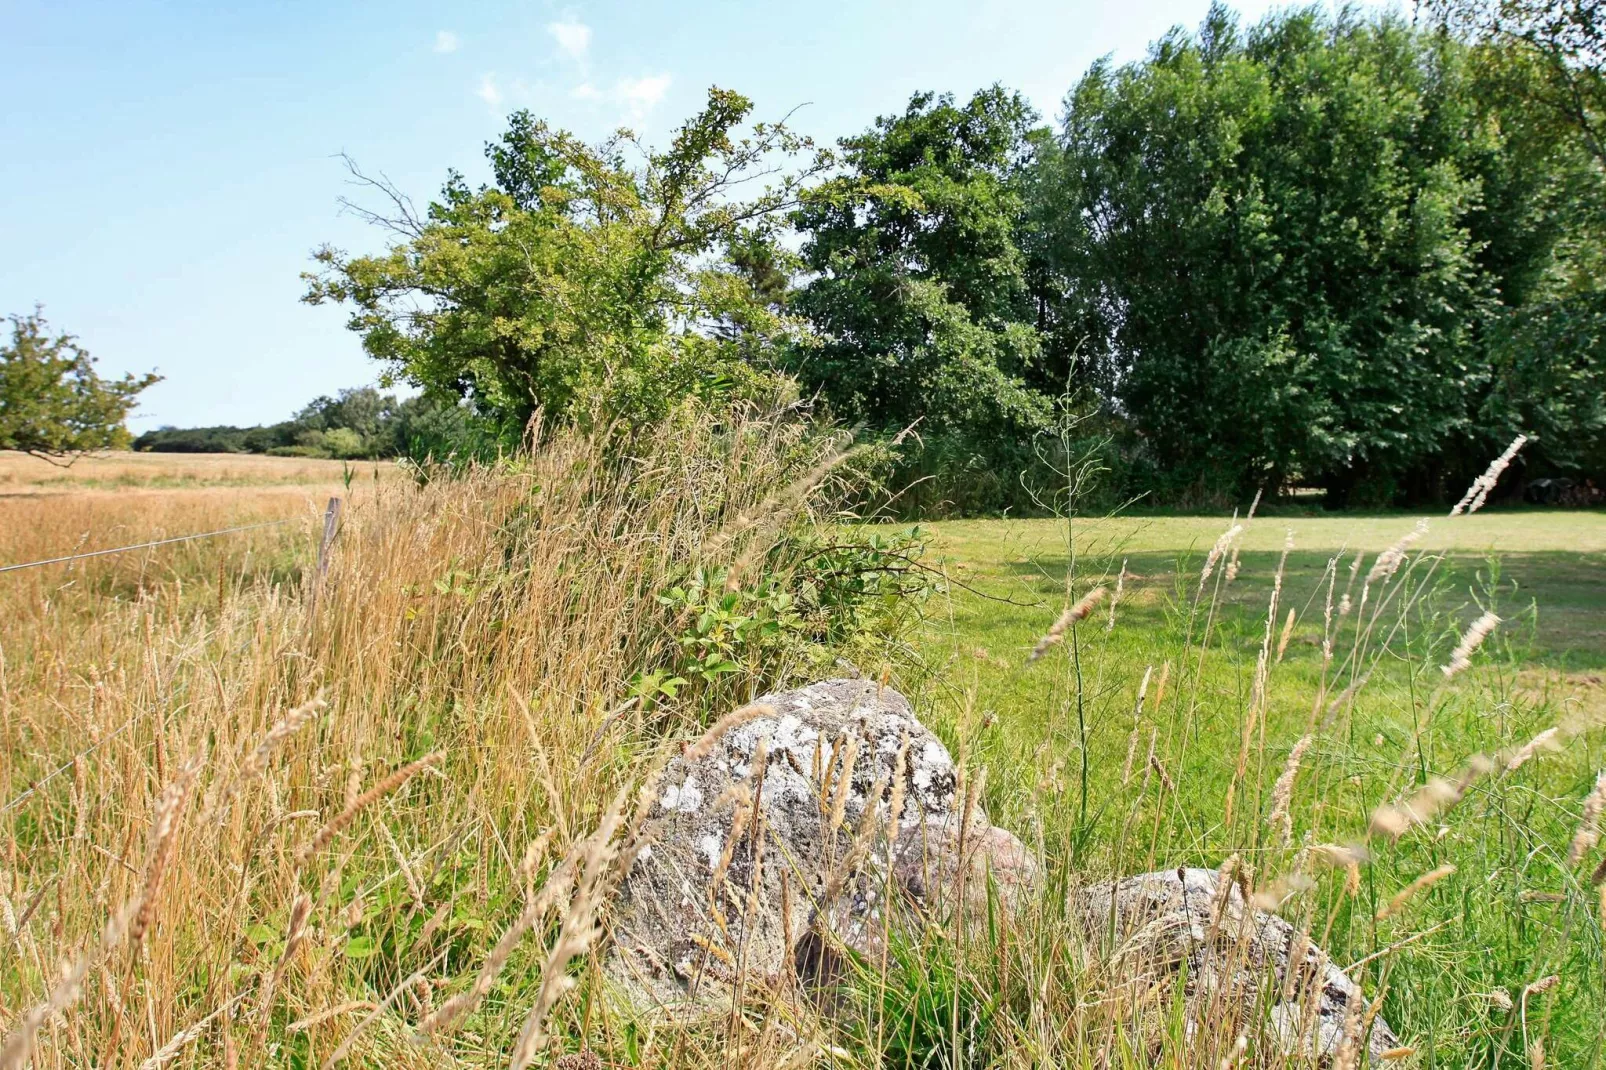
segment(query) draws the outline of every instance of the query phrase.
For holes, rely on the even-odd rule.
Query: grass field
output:
[[[1235,853],[1274,873],[1298,869],[1301,844],[1364,842],[1371,812],[1440,774],[1457,780],[1480,754],[1502,760],[1550,726],[1599,725],[1606,707],[1606,518],[1597,513],[1515,511],[1454,518],[1398,516],[1261,518],[1253,520],[1202,583],[1206,555],[1234,520],[1227,517],[1118,518],[1093,521],[965,521],[931,524],[925,537],[949,582],[918,641],[931,706],[945,711],[951,739],[988,766],[991,805],[1018,828],[1037,828],[1084,875],[1118,874],[1185,864],[1215,866]],[[1477,786],[1431,837],[1373,853],[1358,905],[1330,898],[1318,913],[1339,960],[1364,960],[1425,929],[1443,926],[1385,958],[1386,1012],[1424,1052],[1426,1065],[1512,1065],[1524,1052],[1495,1001],[1555,972],[1568,991],[1547,1015],[1560,1065],[1595,1066],[1601,1061],[1603,976],[1596,890],[1564,857],[1581,802],[1606,764],[1599,731],[1564,726],[1567,748]],[[1480,669],[1447,682],[1440,670],[1467,624],[1488,608],[1504,619],[1480,652]],[[1442,864],[1458,868],[1403,927],[1371,917],[1392,894]],[[1096,586],[1108,595],[1039,662],[1027,658],[1063,608]],[[1395,579],[1372,582],[1372,609],[1360,597],[1377,556],[1426,519]],[[1275,781],[1295,767],[1289,834],[1277,835]],[[1170,679],[1169,700],[1155,701],[1159,676]]]
[[[1412,529],[1418,518],[1428,521],[1428,532],[1414,547],[1446,557],[1438,572],[1447,600],[1464,604],[1493,595],[1509,612],[1522,614],[1532,639],[1523,656],[1533,664],[1563,670],[1606,669],[1606,515],[1598,512],[1520,510],[1446,519],[1442,516],[1262,517],[1249,523],[1241,539],[1240,574],[1221,599],[1229,613],[1260,618],[1287,531],[1294,543],[1286,565],[1286,585],[1296,597],[1310,596],[1332,556],[1342,556],[1346,566],[1357,551],[1373,556]],[[948,560],[954,579],[1022,605],[957,597],[955,623],[960,634],[1005,649],[1030,650],[1045,613],[1063,598],[1067,565],[1067,528],[1061,521],[949,521],[931,525],[933,551]],[[1196,575],[1207,551],[1233,521],[1228,516],[1097,519],[1073,527],[1084,577],[1114,576],[1124,562],[1129,573],[1125,604],[1141,623],[1160,592],[1173,590],[1178,576]]]
[[[0,497],[24,497],[100,491],[214,490],[222,488],[241,488],[260,493],[264,488],[324,490],[344,485],[349,475],[353,481],[376,482],[395,478],[398,470],[392,462],[353,462],[243,454],[197,454],[113,452],[84,456],[65,466],[13,451],[0,451]]]
[[[35,1066],[322,1066],[502,1066],[555,958],[557,916],[523,942],[461,1030],[420,1046],[415,1031],[449,995],[465,993],[532,889],[586,839],[616,791],[742,694],[822,670],[793,657],[613,721],[634,678],[674,643],[655,595],[732,529],[758,540],[810,454],[768,432],[734,452],[712,432],[693,428],[614,483],[591,445],[563,438],[526,467],[418,488],[390,468],[262,458],[107,457],[61,472],[29,458],[0,456],[0,564],[273,518],[295,522],[211,540],[0,575],[0,797],[6,820],[0,858],[0,1030],[14,1034],[43,1005],[32,1035]],[[1202,1039],[1123,1008],[1120,990],[1080,961],[1061,889],[1112,874],[1238,859],[1343,963],[1362,963],[1366,988],[1411,1048],[1399,1066],[1513,1067],[1601,1065],[1606,1034],[1605,900],[1590,851],[1570,857],[1585,799],[1605,766],[1606,516],[1516,511],[1437,519],[1385,569],[1378,556],[1414,528],[1415,516],[1257,518],[1204,569],[1229,517],[944,522],[925,528],[925,566],[944,579],[916,631],[853,656],[900,685],[983,783],[988,810],[1040,852],[1050,893],[980,945],[938,933],[876,978],[875,1013],[920,1043],[898,1055],[783,998],[710,1023],[636,1022],[601,999],[595,957],[579,956],[580,994],[551,1006],[544,1060],[584,1048],[619,1066],[1214,1066],[1231,1055],[1235,1028]],[[346,524],[326,583],[309,569],[328,495],[347,497]],[[1440,672],[1466,626],[1486,607],[1504,619],[1462,673]],[[1368,831],[1375,811],[1423,798],[1438,800],[1399,837]],[[1105,595],[1035,661],[1027,660],[1066,606],[1102,586]],[[125,908],[146,919],[140,937],[101,935]],[[85,976],[54,1009],[59,964],[78,962]],[[1250,1050],[1248,1065],[1304,1067]],[[404,784],[386,776],[430,760]],[[1460,785],[1447,805],[1435,775]]]

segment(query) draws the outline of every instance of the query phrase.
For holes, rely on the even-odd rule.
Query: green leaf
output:
[[[247,927],[246,934],[250,941],[259,947],[279,940],[282,934],[279,929],[260,922]]]

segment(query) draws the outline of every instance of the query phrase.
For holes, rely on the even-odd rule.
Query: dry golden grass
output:
[[[401,476],[394,462],[354,462],[244,454],[145,453],[118,451],[83,456],[65,467],[22,453],[0,450],[0,497],[111,491],[117,492],[229,487],[260,488],[265,486],[298,487],[324,492],[342,485],[347,472],[359,481],[391,481]]]
[[[760,421],[721,431],[693,419],[638,443],[636,459],[610,459],[599,444],[577,435],[556,436],[529,464],[424,487],[389,479],[352,496],[325,581],[308,572],[323,489],[156,492],[125,500],[115,525],[96,495],[8,503],[7,556],[60,552],[88,529],[88,546],[290,513],[308,521],[217,540],[191,560],[174,554],[202,544],[13,573],[1,588],[0,805],[6,805],[0,889],[8,929],[0,969],[0,1017],[13,1032],[46,1006],[31,1052],[35,1067],[320,1063],[338,1051],[356,1064],[435,1067],[442,1056],[409,1040],[436,988],[474,975],[484,934],[518,913],[519,856],[545,833],[561,858],[593,832],[603,802],[629,780],[635,759],[692,709],[627,710],[610,747],[585,749],[640,667],[667,643],[657,592],[731,519],[748,514],[819,460],[802,427]],[[514,1042],[497,1030],[525,1010],[497,1003],[491,1034],[453,1038],[468,1063]],[[131,910],[139,937],[120,932],[98,952],[87,941]],[[594,910],[602,878],[588,869],[578,886]],[[76,979],[72,992],[50,996],[64,962]],[[538,1006],[557,1002],[557,975],[543,979]],[[23,1065],[27,1037],[0,1064]]]

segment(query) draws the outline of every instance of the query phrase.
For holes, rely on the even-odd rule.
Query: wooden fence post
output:
[[[341,507],[341,498],[331,497],[326,508],[323,531],[318,550],[316,578],[313,582],[310,595],[310,613],[314,626],[317,618],[321,591],[329,563],[331,546],[337,530]]]
[[[317,571],[320,585],[326,573],[329,562],[329,551],[337,529],[341,508],[341,497],[331,497],[326,508],[323,533],[318,552]]]

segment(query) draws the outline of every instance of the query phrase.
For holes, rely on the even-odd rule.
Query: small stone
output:
[[[1082,889],[1077,899],[1093,950],[1122,978],[1149,985],[1173,979],[1186,962],[1185,1000],[1190,1034],[1204,1016],[1229,1010],[1247,1023],[1256,1008],[1268,1007],[1267,1035],[1287,1058],[1332,1059],[1343,1041],[1346,1015],[1352,1002],[1367,1005],[1359,986],[1285,919],[1252,908],[1235,882],[1222,887],[1219,872],[1197,867],[1147,873]],[[1380,1017],[1373,1019],[1366,1046],[1373,1061],[1400,1043],[1388,1024]],[[1262,1000],[1263,985],[1275,986]]]

